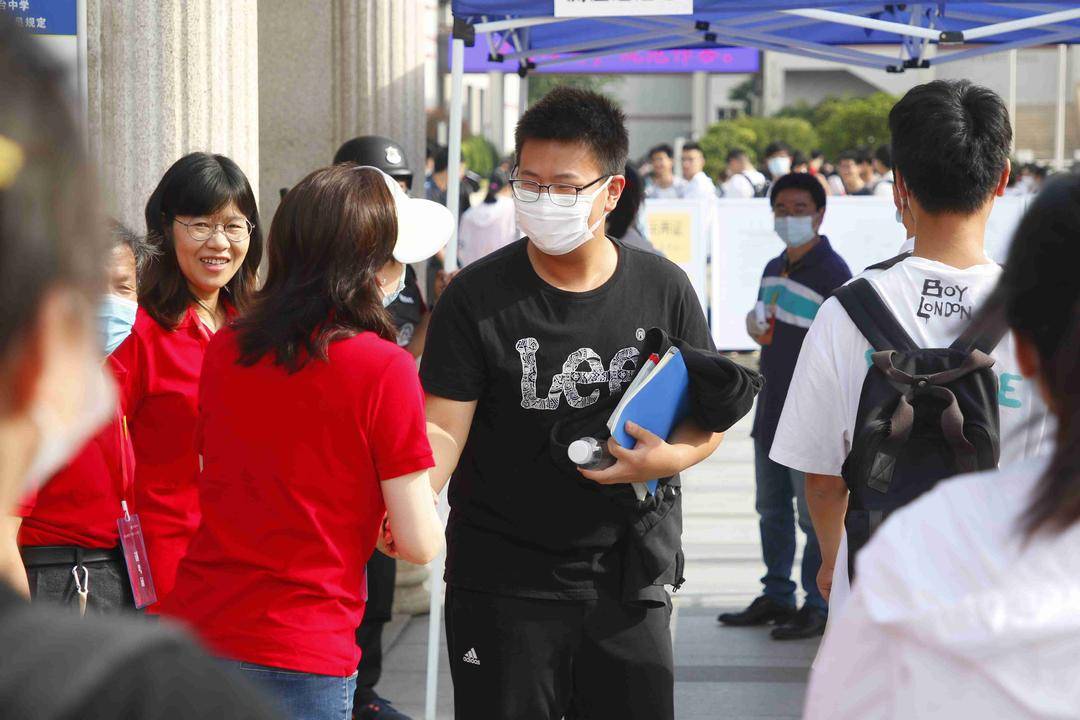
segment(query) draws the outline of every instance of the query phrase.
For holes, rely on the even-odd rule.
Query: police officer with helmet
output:
[[[353,704],[353,713],[355,720],[410,720],[377,694],[374,689],[382,673],[382,637],[384,626],[391,618],[396,571],[396,561],[376,550],[367,564],[367,582],[368,596],[365,616],[355,635],[362,653],[357,672],[356,691]],[[417,357],[422,353],[429,315],[418,285],[416,275],[412,267],[393,258],[381,274],[400,279],[396,285],[399,290],[386,307],[398,332],[397,343]],[[413,177],[405,153],[399,144],[385,137],[368,135],[349,140],[340,147],[334,157],[334,164],[351,163],[378,168],[399,182],[407,193],[411,188]]]

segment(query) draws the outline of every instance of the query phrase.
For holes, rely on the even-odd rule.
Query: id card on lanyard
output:
[[[157,596],[153,581],[140,521],[138,515],[130,513],[129,502],[132,498],[134,453],[128,429],[126,416],[120,416],[120,442],[119,446],[123,484],[123,492],[121,502],[122,515],[118,520],[119,536],[132,590],[135,607],[141,609],[157,602]]]

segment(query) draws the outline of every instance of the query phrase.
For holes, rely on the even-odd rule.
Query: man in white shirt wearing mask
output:
[[[681,163],[683,176],[687,184],[683,191],[682,197],[690,199],[702,198],[707,199],[715,199],[717,195],[717,190],[713,181],[705,171],[706,159],[699,144],[691,142],[683,145],[681,155]]]
[[[674,174],[674,151],[670,145],[663,144],[650,149],[649,158],[652,170],[651,175],[645,189],[645,197],[652,199],[677,199],[682,197],[686,187],[686,180]]]
[[[631,424],[626,429],[638,439],[633,451],[608,444],[618,462],[603,471],[571,470],[556,463],[550,439],[551,427],[625,391],[639,362],[646,330],[658,326],[695,347],[712,348],[703,310],[684,272],[663,257],[613,242],[604,235],[604,222],[623,192],[628,140],[624,113],[605,96],[581,89],[560,86],[524,113],[516,129],[516,167],[511,178],[518,224],[527,237],[467,266],[450,284],[435,308],[420,372],[436,464],[432,483],[450,482],[451,511],[447,533],[447,640],[457,716],[490,720],[549,719],[571,716],[658,720],[674,719],[674,684],[668,595],[656,584],[648,602],[627,596],[621,567],[628,551],[627,512],[598,487],[669,477],[705,459],[722,438],[685,421],[666,441]]]
[[[766,146],[764,154],[765,165],[770,181],[775,182],[781,177],[791,172],[791,152],[789,146],[785,143],[777,141],[773,142]]]
[[[894,107],[889,116],[896,192],[915,231],[914,255],[886,269],[865,275],[894,317],[920,348],[945,348],[954,342],[989,296],[1003,270],[984,254],[985,227],[995,199],[1003,194],[1010,171],[1008,156],[1012,132],[1004,102],[993,92],[965,81],[937,81],[912,88]],[[805,339],[770,454],[772,461],[807,472],[807,499],[821,547],[822,565],[818,581],[835,618],[848,593],[848,576],[844,521],[849,491],[840,473],[852,445],[862,386],[870,365],[870,346],[835,297],[823,305]],[[1007,334],[991,354],[999,382],[1000,462],[1002,466],[1037,454],[1047,437],[1047,410],[1033,382],[1024,378],[1016,359],[1013,336]]]
[[[735,148],[729,151],[727,158],[727,170],[728,180],[722,184],[722,195],[726,198],[744,198],[763,197],[769,184],[765,176],[754,168],[746,151],[740,148]]]

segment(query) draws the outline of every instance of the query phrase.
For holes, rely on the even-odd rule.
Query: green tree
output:
[[[462,160],[467,163],[468,168],[482,177],[490,176],[498,161],[497,150],[491,142],[482,136],[474,135],[462,141]]]
[[[728,96],[730,101],[743,103],[745,115],[751,115],[753,111],[753,102],[757,95],[757,84],[754,77],[750,77],[730,90]]]
[[[552,74],[530,73],[528,80],[528,102],[530,106],[557,86],[569,86],[602,92],[622,82],[622,77],[617,75],[560,74]]]
[[[821,147],[827,157],[834,158],[843,151],[860,147],[874,148],[890,141],[888,114],[898,98],[883,92],[879,92],[863,98],[832,98],[822,102],[815,110],[815,126],[821,140]]]

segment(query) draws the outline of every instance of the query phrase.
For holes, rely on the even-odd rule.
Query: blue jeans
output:
[[[328,676],[289,670],[243,662],[234,662],[244,676],[267,694],[289,720],[350,720],[356,681],[356,674],[346,677]]]
[[[794,607],[796,603],[796,585],[791,579],[796,547],[795,514],[793,499],[798,508],[798,524],[807,537],[801,567],[801,583],[806,595],[806,605],[827,613],[827,604],[817,587],[817,576],[821,563],[820,548],[812,526],[805,495],[805,477],[803,473],[777,464],[768,458],[768,450],[764,444],[755,437],[756,510],[759,515],[760,535],[766,574],[761,580],[764,586],[764,595],[782,604]]]

